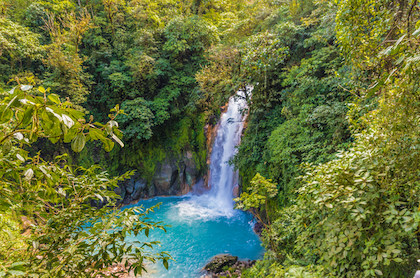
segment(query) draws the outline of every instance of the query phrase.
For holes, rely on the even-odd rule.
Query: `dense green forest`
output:
[[[144,179],[151,179],[157,165],[168,157],[179,158],[189,151],[202,176],[207,172],[208,149],[205,126],[214,125],[228,99],[241,89],[248,103],[245,130],[237,154],[230,161],[240,173],[243,193],[237,200],[237,208],[248,209],[264,223],[263,243],[267,250],[265,257],[241,277],[413,277],[420,258],[420,186],[419,182],[420,94],[419,82],[420,6],[417,0],[335,0],[239,0],[46,0],[42,1],[0,0],[0,178],[0,277],[93,277],[124,256],[138,259],[132,268],[143,271],[143,261],[162,261],[165,266],[171,255],[149,251],[153,241],[137,248],[124,242],[125,236],[166,227],[147,219],[148,210],[136,217],[136,209],[115,210],[118,197],[114,190],[119,182],[136,172]],[[90,206],[92,200],[105,200],[110,205],[100,208]],[[94,222],[87,233],[83,226]]]

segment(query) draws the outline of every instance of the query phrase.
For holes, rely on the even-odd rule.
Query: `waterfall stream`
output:
[[[232,191],[238,182],[238,174],[228,163],[229,159],[235,154],[235,147],[240,141],[243,125],[243,118],[240,111],[246,104],[244,100],[231,98],[227,110],[221,117],[211,156],[210,175],[209,184],[211,189],[202,195],[196,196],[189,194],[179,197],[159,197],[142,201],[137,204],[149,207],[161,202],[162,206],[156,213],[150,216],[155,221],[162,221],[166,224],[171,226],[166,233],[159,231],[152,231],[147,239],[144,235],[131,239],[133,240],[148,241],[157,240],[161,242],[162,246],[159,250],[168,251],[176,261],[169,263],[169,270],[164,269],[160,264],[148,267],[149,273],[146,277],[174,278],[189,277],[200,277],[201,269],[210,258],[219,254],[227,253],[237,256],[241,259],[257,259],[261,257],[264,251],[258,236],[252,231],[253,225],[252,218],[249,214],[234,209],[233,195]]]
[[[245,100],[241,99],[230,98],[230,99],[227,111],[222,116],[220,120],[220,124],[213,147],[211,156],[210,177],[209,181],[211,188],[209,195],[213,197],[215,203],[218,208],[230,211],[233,209],[232,192],[233,187],[238,186],[238,173],[228,163],[229,159],[234,155],[236,150],[235,147],[239,144],[243,126],[243,118],[241,111],[246,105]]]

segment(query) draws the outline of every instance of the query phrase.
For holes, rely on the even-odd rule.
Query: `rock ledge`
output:
[[[255,263],[255,261],[247,260],[249,261],[238,261],[238,256],[233,256],[226,254],[218,255],[212,258],[206,265],[203,269],[206,273],[201,277],[204,278],[227,277],[241,277],[242,272],[244,269],[252,267]]]

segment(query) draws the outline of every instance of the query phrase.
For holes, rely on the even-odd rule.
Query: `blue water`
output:
[[[167,233],[160,230],[151,231],[148,238],[143,234],[134,239],[142,241],[152,241],[156,240],[161,242],[161,247],[155,250],[162,251],[168,251],[175,261],[169,262],[169,270],[164,269],[162,263],[147,265],[148,273],[144,277],[162,278],[201,277],[200,271],[210,258],[219,254],[231,254],[237,256],[242,260],[249,259],[258,259],[262,257],[264,251],[259,238],[252,230],[252,215],[236,210],[220,210],[209,204],[209,196],[187,196],[178,197],[162,197],[140,201],[137,205],[142,205],[146,208],[162,202],[160,209],[155,210],[154,214],[148,216],[155,221],[161,221],[173,227],[167,228]]]

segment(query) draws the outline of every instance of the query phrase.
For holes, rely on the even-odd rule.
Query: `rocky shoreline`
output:
[[[254,265],[256,261],[254,260],[239,261],[237,256],[233,256],[226,254],[218,255],[212,258],[208,264],[203,268],[203,272],[206,272],[199,278],[207,278],[226,277],[238,278],[242,276],[242,272],[246,269],[250,268]]]
[[[168,158],[158,164],[157,168],[153,176],[150,180],[143,179],[137,171],[131,178],[119,182],[118,187],[114,189],[114,192],[120,196],[120,198],[117,203],[118,206],[123,206],[137,203],[138,201],[152,198],[160,196],[181,196],[193,191],[193,186],[198,183],[206,190],[207,190],[204,180],[205,176],[202,175],[202,171],[200,171],[199,166],[195,164],[192,153],[186,152],[181,159],[170,159]],[[91,205],[95,207],[101,207],[107,204],[106,200],[92,200]]]
[[[240,261],[237,256],[233,256],[226,254],[221,254],[213,257],[206,265],[202,270],[202,274],[200,278],[220,278],[224,277],[241,278],[243,270],[250,268],[255,264],[256,260],[248,260]],[[132,278],[143,277],[140,275],[135,275],[133,271],[128,271],[129,267],[132,262],[128,261],[126,267],[125,263],[115,264],[108,268],[105,272],[106,277]],[[102,278],[104,277],[98,274],[95,278]]]

